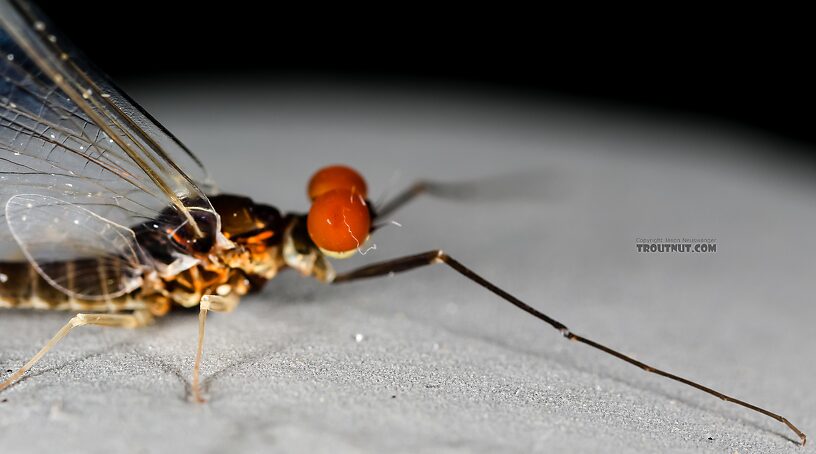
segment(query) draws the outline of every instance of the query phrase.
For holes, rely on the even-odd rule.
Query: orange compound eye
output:
[[[313,203],[307,218],[307,228],[312,241],[325,253],[336,258],[343,258],[351,256],[367,240],[370,230],[370,220],[369,211],[361,194],[345,189],[336,189],[318,197]]]
[[[309,198],[313,201],[320,196],[333,190],[338,189],[348,189],[362,195],[364,200],[367,196],[367,186],[365,181],[361,175],[353,169],[342,165],[335,165],[320,169],[311,178],[308,185],[308,192]]]

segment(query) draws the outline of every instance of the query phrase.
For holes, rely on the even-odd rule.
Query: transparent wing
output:
[[[11,197],[5,206],[5,215],[11,232],[26,257],[51,285],[67,294],[78,298],[96,300],[117,297],[141,287],[144,267],[142,252],[131,229],[113,223],[84,208],[52,197],[36,194],[24,194]]]
[[[159,232],[177,233],[182,229],[200,239],[213,239],[220,228],[220,220],[197,181],[209,181],[201,163],[184,146],[104,77],[95,71],[55,33],[50,24],[24,1],[0,0],[0,207],[5,206],[15,195],[30,194],[49,197],[93,215],[81,219],[90,220],[98,218],[108,224],[129,227],[147,224]],[[99,240],[86,227],[84,238],[79,231],[72,232],[71,248],[47,238],[52,247],[41,246],[35,260],[41,273],[54,283],[55,277],[44,272],[43,263],[75,259],[94,259],[93,250],[81,245]],[[5,219],[0,219],[0,260],[20,258],[22,254]],[[101,289],[89,289],[84,293],[93,294]]]

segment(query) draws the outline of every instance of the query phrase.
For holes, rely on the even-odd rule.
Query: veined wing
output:
[[[52,197],[36,194],[20,194],[10,198],[4,209],[9,228],[29,261],[42,276],[54,287],[70,296],[93,300],[103,300],[117,297],[136,289],[143,284],[142,273],[150,269],[132,230],[109,221],[83,208]]]
[[[93,214],[82,218],[97,219],[125,228],[147,223],[160,232],[175,233],[184,228],[192,237],[213,241],[221,222],[205,194],[195,181],[208,181],[203,166],[182,144],[104,77],[94,71],[54,31],[49,23],[27,3],[17,0],[0,0],[0,208],[18,194],[39,195],[71,205],[76,213]],[[5,218],[0,225],[0,253],[8,254],[14,241]],[[49,262],[48,236],[37,239],[37,262],[41,265]],[[65,204],[44,203],[38,208],[40,217],[52,210],[62,217]],[[75,246],[82,241],[94,242],[94,235],[70,235],[74,251],[93,250]],[[53,260],[67,260],[55,238]],[[193,179],[182,169],[193,169]],[[18,238],[33,238],[38,235],[29,234]]]

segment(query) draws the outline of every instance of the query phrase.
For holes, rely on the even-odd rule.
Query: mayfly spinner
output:
[[[325,283],[335,284],[397,273],[429,265],[443,264],[502,299],[553,327],[568,340],[579,342],[651,372],[760,413],[787,425],[805,444],[807,436],[783,416],[651,366],[580,335],[493,284],[439,249],[370,265],[340,275],[334,272],[329,260],[349,257],[361,248],[386,217],[419,194],[439,192],[439,184],[417,184],[379,208],[369,203],[366,183],[356,171],[339,165],[318,170],[307,186],[312,205],[308,214],[282,214],[276,209],[239,196],[216,194],[200,161],[172,135],[104,77],[97,73],[57,36],[49,22],[23,0],[0,0],[0,206],[4,208],[0,222],[0,242],[5,258],[0,263],[0,307],[71,311],[75,314],[36,355],[0,383],[0,391],[17,381],[74,328],[86,325],[132,328],[143,327],[177,307],[199,308],[199,328],[192,383],[193,398],[202,402],[199,376],[207,311],[232,311],[246,293],[259,290],[282,269],[291,268]]]

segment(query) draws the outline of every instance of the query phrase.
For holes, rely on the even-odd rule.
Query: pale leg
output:
[[[214,295],[205,295],[200,302],[199,325],[197,348],[194,366],[192,384],[192,389],[193,399],[200,404],[206,401],[202,396],[200,386],[200,369],[203,352],[203,344],[207,313],[211,310],[218,312],[231,312],[238,304],[240,300],[237,296],[233,295],[225,297]]]
[[[135,328],[142,327],[150,323],[153,318],[149,312],[143,311],[138,311],[131,314],[78,314],[69,320],[40,351],[35,354],[29,361],[6,380],[0,384],[0,392],[18,380],[75,327],[90,325],[127,328]]]

